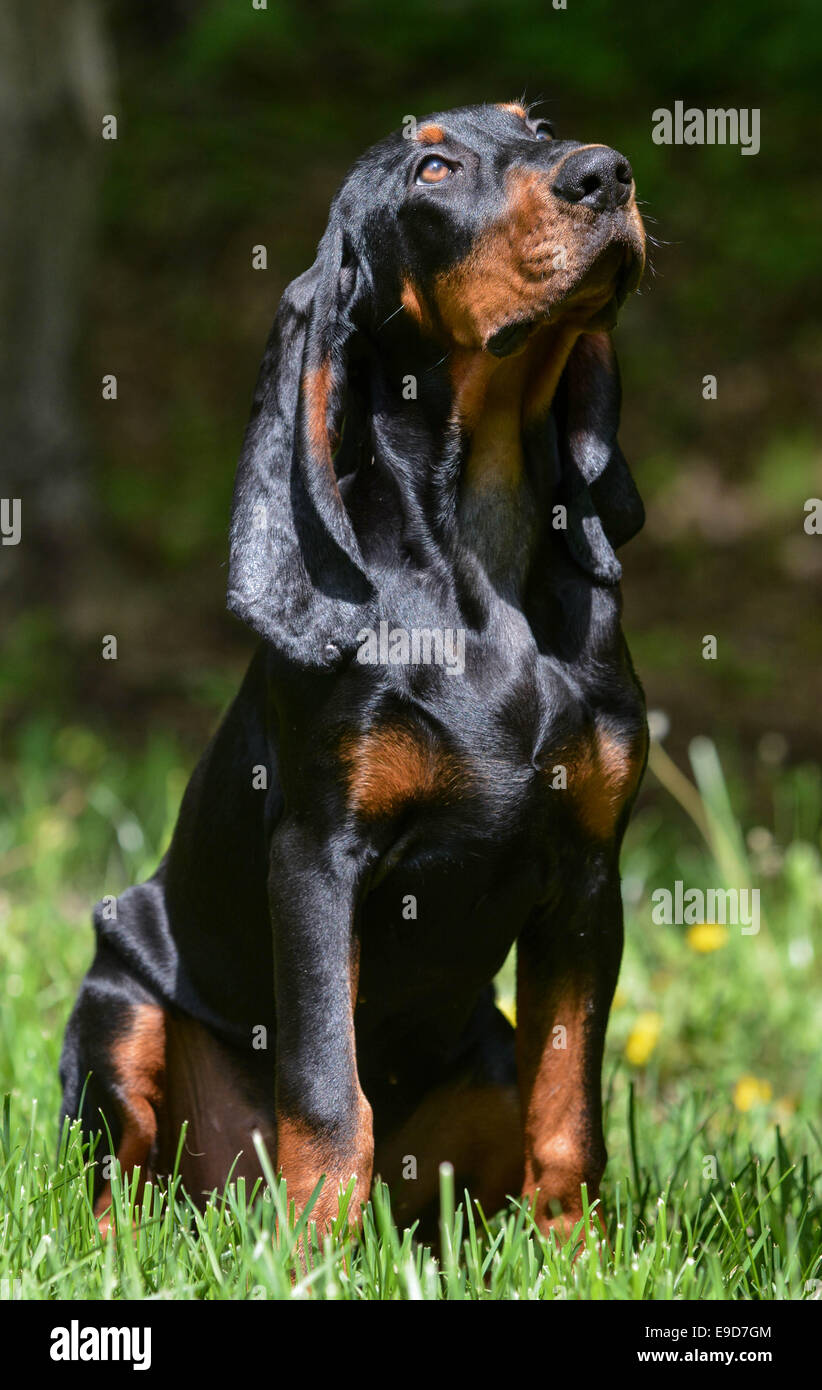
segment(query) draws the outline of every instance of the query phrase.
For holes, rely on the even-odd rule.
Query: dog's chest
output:
[[[468,986],[491,979],[533,908],[574,886],[589,853],[611,855],[644,764],[645,740],[641,696],[626,689],[615,703],[591,687],[585,696],[569,674],[542,663],[507,666],[497,652],[498,669],[487,672],[488,682],[454,679],[452,702],[439,707],[437,722],[422,708],[417,717],[383,725],[361,745],[362,757],[356,772],[357,811],[383,835],[387,845],[370,890],[363,951],[364,992],[372,1008],[382,1009],[389,979],[405,990],[411,977],[421,992],[442,990],[453,1001],[455,978]],[[472,669],[469,643],[466,672]]]
[[[367,821],[400,820],[413,831],[402,838],[419,849],[438,846],[450,853],[456,847],[523,843],[567,824],[597,841],[609,841],[616,829],[622,809],[636,788],[645,758],[645,724],[641,693],[614,656],[596,663],[594,677],[585,668],[539,654],[521,611],[508,605],[495,615],[493,634],[465,633],[464,669],[422,667],[403,673],[401,713],[393,700],[345,750],[352,809]]]
[[[476,786],[479,804],[487,810],[489,828],[528,839],[567,824],[594,841],[607,842],[614,835],[622,809],[637,787],[646,755],[646,730],[641,694],[630,682],[619,682],[615,671],[609,684],[599,671],[597,680],[584,681],[578,673],[542,663],[511,691],[511,696],[466,747],[468,769],[466,781]]]

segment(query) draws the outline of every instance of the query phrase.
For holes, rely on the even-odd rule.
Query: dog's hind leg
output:
[[[393,1214],[403,1225],[419,1218],[421,1238],[436,1238],[440,1163],[449,1162],[454,1166],[456,1197],[460,1200],[466,1187],[488,1216],[502,1208],[509,1196],[518,1196],[523,1180],[523,1155],[520,1101],[517,1085],[513,1027],[494,1005],[492,994],[478,1007],[472,1026],[476,1036],[453,1075],[427,1092],[378,1142],[374,1170],[390,1185]]]
[[[143,1183],[151,1173],[158,1132],[158,1112],[162,1102],[165,1059],[166,1012],[143,987],[127,975],[112,953],[102,945],[84,982],[68,1026],[60,1063],[64,1117],[80,1117],[85,1137],[100,1136],[95,1153],[94,1209],[103,1234],[109,1229],[111,1197],[111,1164],[116,1158],[124,1174],[130,1175],[138,1165]],[[109,1152],[108,1133],[113,1151]]]

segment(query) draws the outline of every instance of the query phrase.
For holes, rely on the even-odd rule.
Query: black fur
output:
[[[153,878],[120,896],[116,922],[95,914],[98,950],[70,1021],[61,1066],[66,1114],[75,1115],[90,1070],[83,1122],[92,1133],[103,1110],[118,1144],[124,1124],[117,1079],[106,1072],[112,1039],[126,1035],[134,1004],[154,1001],[172,1018],[195,1018],[239,1060],[246,1094],[275,1119],[286,1114],[347,1159],[361,1144],[360,1087],[371,1107],[378,1151],[434,1089],[453,1083],[505,1087],[516,1082],[513,1030],[494,1007],[490,983],[516,940],[530,991],[547,999],[560,981],[581,982],[590,1019],[581,1142],[595,1183],[604,1159],[598,1105],[600,1051],[621,948],[618,852],[635,784],[605,836],[591,834],[569,789],[551,788],[551,769],[598,728],[644,757],[644,704],[621,633],[618,549],[642,526],[642,506],[616,439],[620,385],[608,340],[594,362],[574,347],[550,413],[524,430],[521,491],[465,515],[462,491],[468,439],[453,423],[453,345],[400,306],[404,276],[427,291],[504,212],[506,171],[529,169],[546,178],[578,148],[574,142],[536,139],[536,118],[487,105],[434,116],[447,138],[433,147],[394,134],[360,158],[335,198],[314,265],[284,293],[266,349],[237,475],[232,516],[228,606],[262,638],[241,689],[190,781],[170,849]],[[373,815],[352,805],[350,748],[384,727],[395,731],[398,745],[430,748],[440,781]],[[429,665],[364,665],[357,658],[363,630],[390,628],[465,630],[464,674]],[[578,227],[597,252],[616,236],[621,210],[582,208]],[[311,372],[328,388],[323,423],[334,451],[333,467],[318,456],[316,407],[305,383]],[[420,186],[415,172],[434,149],[463,166],[441,186]],[[252,1048],[252,1029],[268,1028],[269,1050]],[[254,790],[252,769],[268,769],[268,789]],[[557,505],[567,508],[567,529],[551,524]],[[407,377],[416,378],[417,398],[404,398]],[[351,1040],[352,979],[358,1000]]]

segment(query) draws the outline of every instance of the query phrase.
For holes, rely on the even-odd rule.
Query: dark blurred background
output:
[[[0,495],[23,500],[23,542],[2,548],[0,712],[14,730],[35,711],[139,743],[156,726],[195,751],[233,690],[253,641],[224,611],[228,519],[234,468],[267,329],[284,285],[311,262],[331,196],[353,158],[405,117],[467,102],[543,97],[561,134],[615,145],[631,159],[649,231],[659,240],[640,296],[628,305],[616,335],[625,391],[622,443],[649,509],[646,530],[625,554],[626,632],[651,705],[670,720],[669,749],[676,758],[697,731],[732,745],[742,766],[759,755],[794,760],[818,755],[822,538],[804,533],[804,501],[820,494],[819,152],[818,109],[822,31],[812,0],[782,8],[767,0],[698,4],[569,0],[565,11],[528,0],[418,0],[407,6],[363,0],[268,1],[265,11],[243,0],[6,0],[0,19],[0,416],[3,420]],[[751,158],[735,147],[656,146],[650,113],[679,99],[697,106],[761,108],[761,153]],[[118,662],[101,660],[102,635],[118,636]],[[702,660],[703,635],[718,637],[718,661]],[[252,270],[251,247],[267,246],[268,270]],[[100,138],[106,114],[118,116],[117,141]],[[702,377],[717,376],[718,400],[703,400]],[[117,376],[118,399],[102,399],[102,377]]]

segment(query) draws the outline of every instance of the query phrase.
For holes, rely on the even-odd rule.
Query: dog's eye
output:
[[[534,128],[534,135],[537,140],[552,140],[555,136],[554,128],[550,122],[542,120]]]
[[[454,173],[454,167],[439,156],[429,156],[419,165],[416,175],[416,182],[426,184],[440,183]]]

